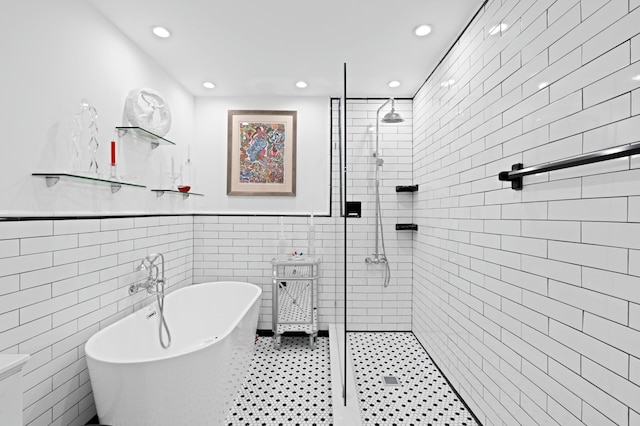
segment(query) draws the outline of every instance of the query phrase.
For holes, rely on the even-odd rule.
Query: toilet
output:
[[[22,369],[27,361],[30,359],[30,355],[26,354],[17,355],[11,354],[0,354],[0,425],[23,425],[22,408],[23,401],[22,378]]]

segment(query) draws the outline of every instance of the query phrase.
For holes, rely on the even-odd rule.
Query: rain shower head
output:
[[[395,98],[390,98],[382,104],[378,109],[376,113],[375,130],[375,149],[373,155],[375,158],[379,157],[379,122],[393,124],[400,123],[404,121],[400,114],[395,111]],[[379,116],[381,110],[391,102],[391,111],[384,115],[381,120]]]
[[[380,120],[384,123],[400,123],[404,121],[404,120],[399,113],[395,112],[395,109],[392,108],[392,111],[384,115],[382,119]]]
[[[391,103],[391,112],[385,114],[381,120],[384,123],[400,123],[404,121],[400,114],[395,111],[395,100],[394,98],[390,98]]]

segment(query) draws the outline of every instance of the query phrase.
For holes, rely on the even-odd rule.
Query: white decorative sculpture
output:
[[[125,102],[125,114],[127,119],[132,126],[141,127],[161,137],[167,134],[171,126],[171,116],[169,108],[162,96],[155,90],[147,88],[139,88],[131,91],[128,95]]]

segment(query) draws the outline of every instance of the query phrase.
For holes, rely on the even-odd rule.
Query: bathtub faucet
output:
[[[134,283],[129,286],[129,294],[132,295],[136,293],[141,289],[145,289],[149,294],[164,295],[165,279],[164,257],[162,253],[147,255],[141,262],[136,269],[136,271],[148,271],[148,277],[143,281]],[[155,263],[160,258],[160,267]]]
[[[165,296],[164,292],[166,283],[165,276],[165,263],[163,253],[160,253],[147,255],[136,269],[138,271],[148,270],[148,277],[142,282],[134,283],[129,286],[129,293],[131,296],[143,288],[151,295],[155,295],[160,314],[159,327],[159,341],[162,347],[166,350],[171,344],[171,335],[164,313],[164,302]],[[156,263],[160,258],[160,266]],[[166,342],[164,337],[166,333]]]

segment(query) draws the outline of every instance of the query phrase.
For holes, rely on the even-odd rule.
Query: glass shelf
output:
[[[138,184],[126,182],[110,179],[106,179],[70,173],[32,173],[32,176],[43,177],[45,178],[47,187],[51,187],[57,184],[61,177],[69,178],[82,181],[110,184],[112,193],[118,192],[122,186],[146,188],[146,186]]]
[[[130,132],[133,138],[149,142],[154,150],[156,148],[160,145],[175,145],[175,143],[169,140],[155,134],[143,128],[139,127],[124,126],[116,127],[119,136],[123,136]]]
[[[192,195],[197,196],[204,196],[204,194],[197,193],[191,192],[182,192],[177,190],[169,189],[151,189],[152,192],[155,192],[157,197],[161,197],[165,192],[169,193],[173,193],[182,195],[185,199]]]

